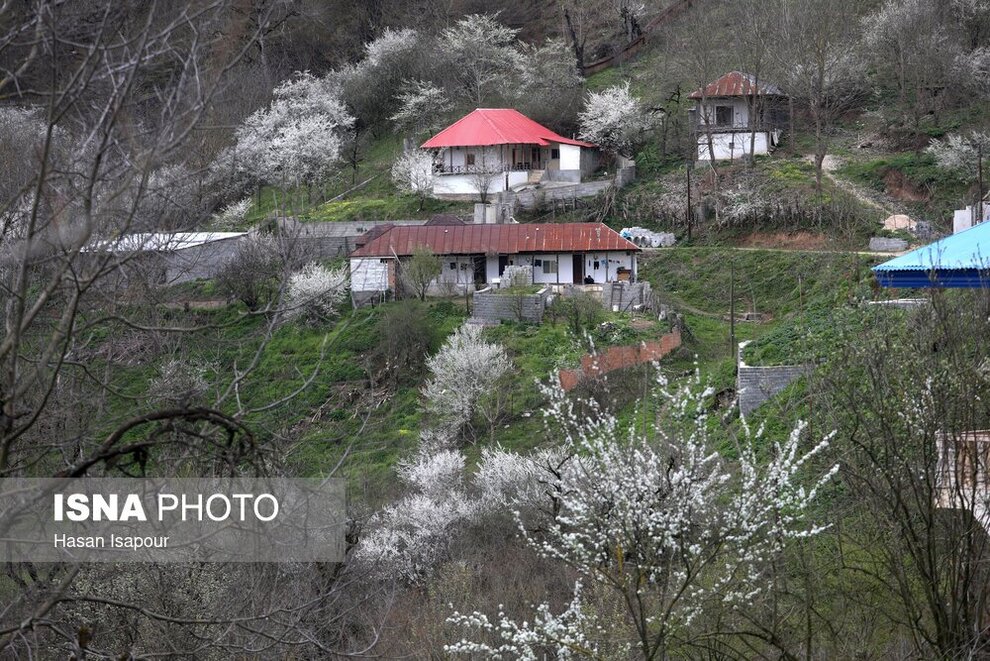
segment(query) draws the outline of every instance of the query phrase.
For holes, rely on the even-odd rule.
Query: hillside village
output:
[[[990,348],[990,264],[990,3],[985,0],[507,0],[495,4],[464,0],[61,3],[0,3],[0,292],[5,316],[0,361],[0,658],[152,658],[789,659],[990,659]],[[176,555],[56,554],[22,522],[26,513],[43,518],[57,489],[149,488],[208,477],[211,485],[287,484],[339,489],[335,525],[287,541],[260,526],[262,556],[226,537],[236,553],[198,552],[206,532]],[[74,528],[80,539],[95,539],[98,517]]]

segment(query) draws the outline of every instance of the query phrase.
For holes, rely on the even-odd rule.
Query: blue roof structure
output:
[[[971,228],[909,252],[872,268],[880,286],[902,288],[979,288],[990,287],[990,222],[975,225]]]

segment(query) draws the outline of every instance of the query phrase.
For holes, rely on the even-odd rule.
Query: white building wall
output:
[[[533,256],[533,279],[534,283],[544,284],[548,283],[555,284],[569,284],[573,282],[573,253],[554,253],[552,254],[538,254]],[[547,265],[552,263],[552,267]]]
[[[350,263],[351,289],[355,291],[388,291],[388,260],[375,257],[369,258],[351,258]]]
[[[704,109],[704,114],[698,117],[698,128],[699,132],[703,131],[706,125],[704,117],[708,117],[708,124],[714,128],[716,124],[716,107],[731,107],[733,111],[731,125],[727,126],[720,126],[717,128],[747,128],[749,125],[749,101],[745,98],[734,98],[730,99],[722,98],[717,99],[707,99],[703,107],[699,102],[698,106]]]
[[[617,273],[619,268],[629,269],[635,276],[635,258],[632,253],[628,254],[624,252],[613,251],[611,252],[587,253],[584,257],[584,271],[586,276],[590,275],[596,283],[612,282],[618,280]]]
[[[440,283],[454,283],[469,284],[474,282],[474,259],[470,256],[449,256],[441,256],[441,263],[442,269],[440,275],[436,280]]]
[[[576,145],[560,144],[559,147],[560,152],[559,167],[560,170],[581,170],[581,147]]]
[[[752,133],[743,131],[716,133],[712,134],[712,151],[714,151],[715,160],[732,160],[745,157],[749,154]],[[771,138],[767,132],[756,132],[753,144],[753,155],[761,155],[768,154],[771,142]],[[703,131],[698,134],[698,143],[697,160],[706,161],[710,160],[711,153],[709,149],[708,137]]]

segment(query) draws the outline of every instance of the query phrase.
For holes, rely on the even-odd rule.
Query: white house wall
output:
[[[630,270],[635,277],[636,272],[634,254],[614,251],[612,252],[588,253],[584,255],[584,270],[586,276],[590,275],[596,283],[612,282],[618,280],[617,272],[620,267]]]
[[[703,116],[698,117],[698,128],[699,132],[704,131],[706,126],[704,116],[708,117],[708,125],[715,129],[716,119],[716,112],[715,108],[719,106],[726,107],[731,107],[733,111],[732,121],[730,126],[720,126],[717,128],[747,128],[749,125],[749,101],[745,98],[735,98],[731,99],[719,98],[717,99],[707,99],[703,107],[705,111]]]
[[[740,158],[749,155],[752,133],[745,131],[735,131],[737,132],[716,133],[712,134],[712,151],[714,151],[715,160],[731,160]],[[769,137],[767,132],[756,132],[753,144],[753,154],[758,155],[769,154]],[[708,137],[703,131],[698,134],[698,148],[697,159],[701,161],[710,160],[711,155],[708,142]]]
[[[560,144],[559,147],[560,152],[559,167],[560,170],[581,170],[581,147],[576,145]]]
[[[367,258],[354,258],[350,260],[351,288],[355,291],[361,292],[368,291],[385,291],[389,289],[388,278],[388,260],[375,257]]]

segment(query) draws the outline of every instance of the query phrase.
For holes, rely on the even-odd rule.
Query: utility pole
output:
[[[979,141],[977,145],[978,167],[978,189],[977,212],[978,216],[975,223],[982,223],[984,218],[983,209],[984,188],[982,166],[982,141]]]
[[[734,357],[737,350],[735,335],[735,316],[734,293],[734,264],[730,264],[730,339],[730,350]],[[738,364],[738,361],[733,361],[737,364]]]
[[[693,219],[691,195],[691,173],[693,166],[693,160],[689,158],[686,162],[687,199],[687,240],[691,242],[692,236],[692,225]]]

